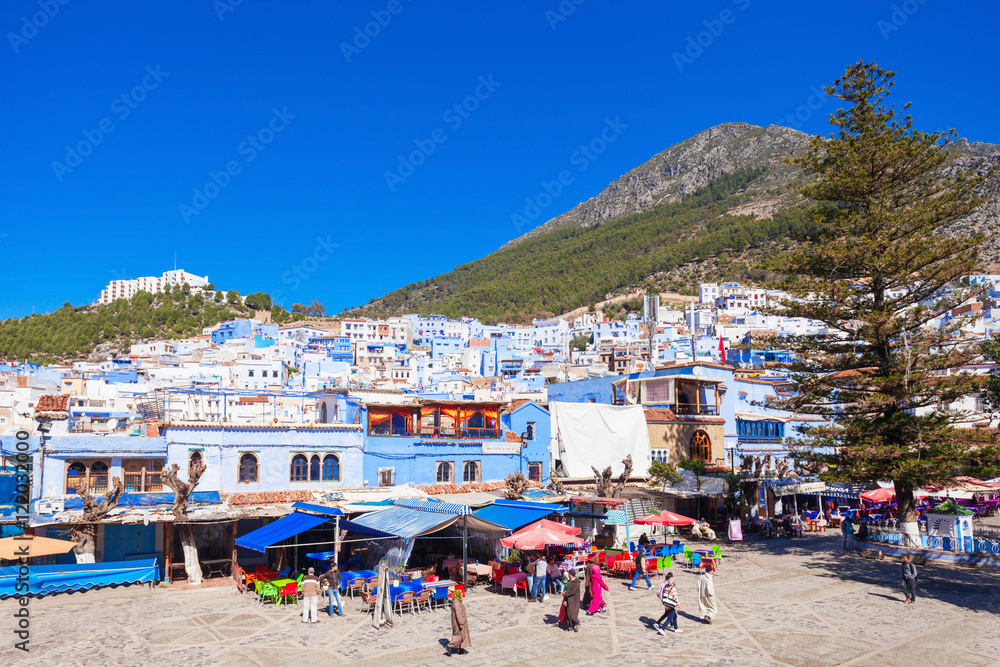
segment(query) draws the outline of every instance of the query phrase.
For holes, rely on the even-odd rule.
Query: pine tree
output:
[[[798,278],[782,285],[791,297],[780,303],[781,315],[819,320],[833,332],[827,337],[801,337],[790,342],[803,358],[796,396],[782,403],[785,408],[824,417],[828,424],[810,430],[811,440],[799,441],[798,458],[827,480],[893,480],[906,544],[913,544],[918,532],[912,490],[923,485],[946,481],[960,474],[980,472],[997,456],[998,447],[978,430],[959,427],[964,416],[937,408],[974,391],[974,377],[959,371],[979,354],[978,346],[962,332],[963,318],[948,318],[949,312],[978,295],[974,289],[961,286],[959,280],[976,269],[982,238],[944,230],[981,204],[973,189],[982,179],[960,171],[946,172],[950,154],[942,148],[955,138],[955,132],[927,134],[913,128],[910,115],[900,117],[887,101],[895,74],[872,63],[857,62],[826,91],[851,105],[832,114],[830,123],[839,129],[825,140],[816,136],[807,155],[788,160],[817,174],[814,182],[796,190],[821,204],[810,241],[778,258],[778,265]]]

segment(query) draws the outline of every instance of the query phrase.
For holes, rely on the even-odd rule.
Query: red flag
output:
[[[723,338],[720,336],[719,348],[721,359],[721,364],[726,364],[726,353]]]

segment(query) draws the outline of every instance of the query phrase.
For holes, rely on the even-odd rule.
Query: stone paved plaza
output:
[[[13,650],[13,601],[2,602],[4,644],[0,651],[0,665],[229,665],[235,667],[350,664],[382,666],[448,664],[485,665],[526,664],[545,665],[759,665],[1000,665],[1000,572],[932,564],[920,568],[917,605],[903,605],[898,560],[873,561],[840,551],[840,538],[831,534],[723,548],[727,556],[715,582],[721,610],[711,626],[697,621],[697,574],[675,564],[681,598],[683,634],[660,636],[650,627],[663,608],[644,584],[630,593],[625,580],[609,579],[610,599],[607,613],[591,617],[583,615],[580,633],[565,632],[554,624],[559,605],[555,595],[542,605],[485,590],[471,593],[467,601],[473,644],[470,655],[445,657],[443,647],[451,628],[447,610],[397,618],[396,628],[377,631],[349,600],[346,618],[329,618],[321,611],[321,624],[302,625],[297,607],[262,607],[228,587],[189,591],[152,591],[138,587],[59,595],[31,602],[31,654]]]

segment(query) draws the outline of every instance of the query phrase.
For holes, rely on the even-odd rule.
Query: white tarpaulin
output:
[[[569,477],[589,477],[593,475],[592,466],[602,471],[610,465],[615,476],[624,471],[622,460],[631,454],[633,465],[633,476],[646,476],[651,461],[649,439],[644,410],[641,405],[615,406],[600,404],[551,402],[549,406],[553,426],[551,430],[553,440],[551,449],[557,459],[561,460],[563,472]]]

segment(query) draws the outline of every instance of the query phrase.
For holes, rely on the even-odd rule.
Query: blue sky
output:
[[[861,56],[898,71],[895,101],[911,101],[918,128],[953,128],[969,139],[1000,143],[997,111],[1000,8],[994,4],[928,0],[809,3],[718,0],[694,3],[546,0],[508,3],[401,0],[278,3],[246,0],[178,0],[168,3],[66,0],[6,0],[0,9],[0,119],[0,250],[6,263],[0,279],[0,318],[49,311],[65,302],[90,303],[110,279],[159,274],[174,264],[241,292],[269,291],[288,305],[318,297],[332,313],[487,254],[515,236],[593,196],[612,180],[672,144],[720,122],[779,123],[822,134],[835,101],[809,97]],[[573,179],[554,186],[564,169]],[[591,142],[603,151],[580,153]],[[544,205],[530,210],[526,198]]]

